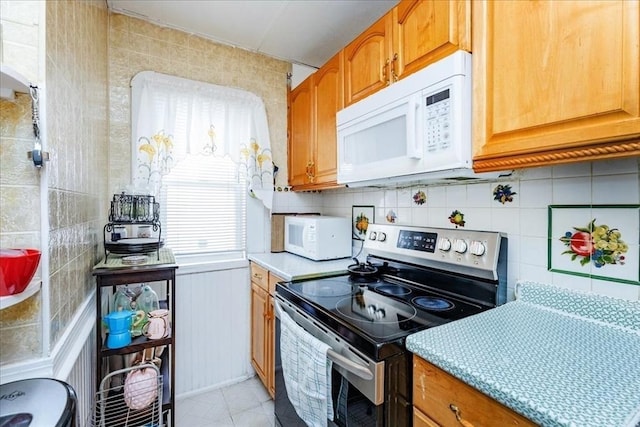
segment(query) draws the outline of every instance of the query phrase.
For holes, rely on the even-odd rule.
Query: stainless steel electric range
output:
[[[449,229],[370,224],[364,244],[367,255],[366,262],[357,262],[349,267],[349,274],[317,279],[279,283],[276,287],[276,311],[284,310],[309,333],[331,346],[327,356],[333,360],[332,391],[335,418],[327,422],[329,426],[400,427],[412,425],[411,389],[412,385],[411,353],[405,349],[405,339],[410,334],[482,312],[504,303],[506,298],[507,239],[502,233]],[[305,426],[288,399],[282,372],[279,343],[280,325],[276,319],[276,387],[275,412],[277,424],[286,427]]]

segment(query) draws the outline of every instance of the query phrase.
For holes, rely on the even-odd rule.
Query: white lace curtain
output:
[[[260,199],[267,209],[271,209],[273,192],[273,167],[266,113],[262,99],[247,91],[190,80],[149,71],[137,73],[132,82],[133,182],[135,187],[146,187],[157,196],[164,176],[187,154],[201,154],[207,156],[229,156],[237,166],[239,179],[246,180],[249,194]]]

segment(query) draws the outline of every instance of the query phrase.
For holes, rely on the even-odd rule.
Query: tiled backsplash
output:
[[[640,204],[639,159],[625,159],[539,168],[517,171],[511,177],[497,181],[456,185],[416,186],[394,189],[366,188],[332,190],[319,193],[301,193],[275,192],[273,212],[308,212],[319,211],[326,215],[351,217],[352,205],[371,205],[375,207],[375,223],[385,223],[390,210],[395,214],[397,224],[452,228],[456,226],[448,219],[455,210],[464,214],[465,228],[505,232],[509,238],[508,271],[509,296],[513,298],[513,288],[517,280],[530,280],[554,284],[632,300],[640,300],[640,286],[586,278],[547,271],[548,205]],[[499,193],[494,195],[497,185],[509,186],[512,200],[501,202]],[[426,194],[426,202],[421,205],[415,203],[413,197],[419,190]]]

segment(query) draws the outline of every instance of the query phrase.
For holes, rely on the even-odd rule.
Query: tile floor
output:
[[[176,427],[267,427],[274,426],[274,409],[273,402],[265,388],[257,377],[252,377],[242,382],[219,389],[176,401]]]

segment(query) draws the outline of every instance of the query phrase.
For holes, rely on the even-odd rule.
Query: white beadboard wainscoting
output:
[[[176,398],[182,398],[241,381],[255,374],[250,362],[250,281],[247,261],[240,263],[227,263],[231,268],[212,271],[190,273],[188,267],[181,266],[177,271],[176,286],[176,320],[175,331],[176,353]]]
[[[78,398],[77,407],[77,419],[80,426],[86,425],[93,413],[93,407],[95,396],[95,384],[96,370],[95,359],[96,355],[95,340],[95,328],[93,328],[79,354],[66,380],[74,389]]]

